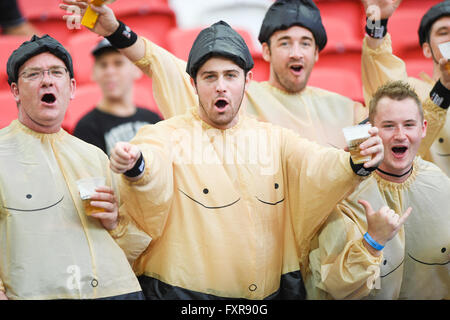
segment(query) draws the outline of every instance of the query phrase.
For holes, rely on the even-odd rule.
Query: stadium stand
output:
[[[9,90],[8,91],[4,90],[5,91],[0,91],[0,129],[5,127],[9,125],[11,121],[17,118],[17,108],[16,103],[13,96]]]
[[[64,129],[70,133],[72,133],[77,123],[85,114],[93,109],[99,101],[101,96],[100,88],[96,85],[85,84],[76,88],[75,99],[72,100],[67,110],[65,118],[62,125]],[[134,101],[136,105],[146,108],[157,113],[161,116],[152,95],[151,88],[138,84],[134,88]]]
[[[168,50],[180,59],[187,60],[188,58],[189,52],[195,39],[203,27],[197,27],[199,28],[187,29],[182,29],[176,28],[171,30],[167,36],[168,42]],[[270,65],[263,59],[261,51],[254,48],[251,35],[245,30],[236,28],[248,45],[250,52],[254,60],[255,65],[253,71],[254,76],[253,77],[255,80],[262,81],[268,80],[270,71]]]
[[[269,76],[269,64],[263,60],[260,47],[255,38],[263,17],[263,12],[274,0],[227,0],[223,1],[183,0],[119,0],[110,5],[118,17],[136,31],[183,59],[187,59],[189,49],[200,27],[211,24],[222,17],[235,16],[234,20],[223,18],[240,32],[248,44],[255,62],[254,78],[260,81],[267,80]],[[343,94],[358,101],[362,101],[360,68],[361,44],[364,34],[365,15],[360,0],[316,0],[328,35],[328,44],[322,52],[311,76],[309,84]],[[91,75],[93,61],[90,51],[99,38],[84,28],[70,29],[62,17],[65,13],[57,6],[62,0],[18,0],[22,13],[42,34],[47,33],[56,38],[66,46],[73,56],[75,75],[78,85],[75,100],[71,103],[64,125],[69,131],[73,129],[75,121],[98,101],[100,94],[92,84]],[[440,0],[404,0],[389,21],[388,29],[392,37],[394,53],[405,61],[409,75],[416,77],[423,71],[432,75],[432,63],[423,57],[422,51],[418,44],[417,32],[420,19],[427,10]],[[0,102],[3,106],[0,110],[0,127],[8,124],[11,118],[16,116],[17,112],[15,103],[6,80],[6,62],[12,51],[29,38],[0,35]],[[158,111],[151,92],[151,79],[144,76],[137,81],[136,103]],[[250,14],[251,9],[254,15]]]
[[[25,41],[29,40],[29,38],[24,36],[14,36],[8,35],[6,36],[0,36],[0,92],[5,90],[9,92],[9,85],[7,82],[7,76],[6,71],[7,61],[12,52],[17,48]]]

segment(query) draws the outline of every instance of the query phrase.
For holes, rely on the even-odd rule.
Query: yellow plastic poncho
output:
[[[341,148],[346,145],[341,131],[341,128],[359,123],[367,117],[368,111],[363,105],[343,96],[319,88],[307,87],[300,94],[290,94],[273,87],[266,82],[260,82],[252,81],[248,88],[242,109],[262,121],[270,122],[292,130],[304,137],[322,144]],[[154,74],[152,85],[154,98],[165,119],[178,115],[184,114],[187,106],[198,105],[198,101],[186,71],[186,63],[165,50],[144,38],[146,46],[146,53],[144,57],[135,63],[148,75]]]
[[[15,119],[10,125],[0,131],[0,287],[6,294],[9,299],[89,299],[116,296],[142,290],[126,258],[132,262],[148,245],[150,238],[136,227],[127,216],[121,214],[119,226],[110,233],[103,227],[98,219],[86,216],[75,180],[92,176],[104,176],[109,186],[115,186],[114,179],[110,172],[108,158],[101,150],[78,139],[61,130],[54,134],[44,134],[33,131]]]
[[[416,156],[410,177],[404,183],[394,183],[383,179],[376,174],[360,184],[352,194],[335,208],[322,229],[313,241],[312,250],[310,254],[310,272],[305,280],[309,299],[448,299],[450,295],[450,257],[448,249],[450,245],[450,179],[435,165]],[[412,207],[412,212],[405,224],[394,238],[387,242],[380,257],[373,257],[363,244],[363,235],[367,230],[367,223],[364,208],[356,202],[361,198],[370,202],[375,211],[386,204],[397,213],[403,214],[408,207]]]
[[[246,93],[241,111],[253,116],[259,120],[272,123],[290,129],[304,137],[323,145],[342,148],[346,145],[342,132],[343,127],[355,125],[368,117],[368,109],[359,103],[340,95],[319,88],[307,87],[299,94],[290,94],[273,87],[267,82],[261,82],[251,81]],[[186,72],[186,62],[177,58],[173,55],[143,37],[146,47],[146,52],[143,58],[135,63],[143,72],[152,77],[153,94],[160,110],[166,119],[176,115],[184,114],[187,106],[198,105],[198,99],[190,82],[189,76]],[[419,155],[425,158],[438,131],[445,132],[446,127],[441,130],[440,124],[446,116],[446,111],[432,103],[426,102],[431,86],[415,79],[410,79],[423,102],[424,116],[428,122],[427,137],[425,137],[419,150]],[[363,48],[363,68],[362,75],[365,80],[365,96],[367,104],[371,96],[382,82],[389,76],[396,75],[399,70],[383,69],[379,72],[380,64],[376,60],[382,55],[371,53],[365,44]],[[395,57],[394,62],[402,64],[402,61]],[[388,58],[394,57],[392,55],[382,54]]]
[[[424,102],[429,96],[429,94],[434,85],[434,81],[426,74],[422,73],[422,80],[410,77],[407,74],[405,64],[401,59],[393,55],[390,35],[387,34],[379,48],[373,49],[367,46],[367,42],[364,38],[362,50],[362,77],[364,98],[367,105],[373,95],[379,86],[390,80],[404,80],[411,84],[416,91],[420,99]],[[429,150],[421,147],[420,155],[426,160],[432,161],[437,165],[448,175],[450,174],[450,121],[444,112],[438,116],[446,118],[444,127],[439,132],[434,142]],[[430,126],[438,120],[434,118],[427,119]]]
[[[124,206],[138,223],[153,239],[148,249],[135,264],[137,274],[159,280],[168,285],[199,293],[223,297],[255,299],[265,298],[279,290],[281,276],[300,269],[298,263],[307,257],[310,240],[337,202],[352,191],[362,178],[355,175],[349,166],[349,154],[341,150],[326,148],[302,138],[291,131],[241,115],[238,124],[228,130],[220,130],[209,126],[199,118],[196,106],[184,114],[142,128],[131,142],[142,150],[146,165],[144,176],[135,183],[122,178],[121,197],[127,199]]]

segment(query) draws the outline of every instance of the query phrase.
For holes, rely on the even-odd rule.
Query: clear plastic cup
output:
[[[444,43],[442,43],[438,45],[441,53],[444,58],[447,59],[446,68],[449,73],[450,73],[450,41]]]
[[[94,213],[103,212],[105,211],[105,209],[92,206],[90,203],[92,195],[96,193],[95,189],[101,186],[105,186],[105,177],[90,177],[82,179],[76,181],[85,211],[86,215],[90,215]]]
[[[343,128],[343,133],[351,155],[352,160],[354,164],[359,164],[364,163],[372,159],[372,155],[367,155],[365,156],[360,154],[360,144],[366,140],[370,137],[368,130],[372,127],[371,124],[365,124],[363,125],[359,125],[348,127]]]

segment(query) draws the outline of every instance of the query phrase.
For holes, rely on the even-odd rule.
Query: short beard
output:
[[[239,114],[240,108],[241,108],[245,93],[245,79],[247,78],[244,78],[244,85],[239,104],[239,106],[237,109],[236,114],[235,112],[231,120],[232,121],[230,121],[226,123],[219,123],[212,120],[204,107],[200,99],[200,97],[198,97],[198,100],[200,108],[202,108],[204,113],[207,117],[210,122],[214,124],[222,126],[223,125],[225,125],[233,121],[235,117]]]

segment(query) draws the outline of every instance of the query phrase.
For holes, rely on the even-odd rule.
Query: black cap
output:
[[[72,59],[68,51],[64,47],[64,46],[55,39],[46,34],[45,36],[39,37],[35,35],[32,36],[31,40],[23,42],[10,56],[7,62],[7,67],[8,83],[10,84],[17,81],[19,68],[28,60],[34,56],[45,52],[49,52],[62,60],[65,64],[69,72],[71,78],[74,78]]]
[[[263,20],[258,39],[262,43],[267,42],[273,33],[279,30],[286,30],[293,26],[301,26],[311,31],[315,39],[315,41],[320,51],[324,48],[327,42],[327,37],[325,29],[322,23],[320,12],[317,6],[310,0],[278,0],[270,6]]]
[[[429,40],[429,33],[432,26],[435,21],[444,16],[450,16],[450,0],[446,0],[430,8],[427,12],[422,18],[420,24],[418,32],[420,46]]]
[[[94,57],[97,57],[107,51],[112,51],[119,52],[116,48],[112,46],[110,42],[105,38],[100,41],[97,44],[91,52]]]
[[[228,58],[234,62],[246,72],[253,68],[254,63],[249,50],[243,38],[224,21],[219,21],[211,26],[202,30],[196,38],[190,51],[187,63],[186,72],[194,79],[198,70],[209,58],[215,56],[220,56]]]

